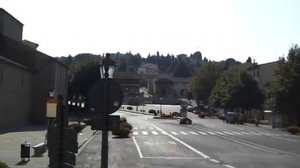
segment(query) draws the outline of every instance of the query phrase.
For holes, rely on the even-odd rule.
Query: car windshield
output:
[[[84,168],[234,168],[299,168],[300,162],[300,0],[86,0],[53,0],[49,1],[29,0],[0,0],[0,168],[54,168],[61,167]]]

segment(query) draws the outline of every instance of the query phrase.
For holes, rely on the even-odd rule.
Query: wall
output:
[[[32,77],[30,73],[26,70],[15,65],[8,63],[4,62],[0,60],[0,106],[0,125],[2,126],[23,125],[28,123],[29,121],[31,109],[31,91]]]
[[[266,85],[269,83],[274,81],[275,79],[275,69],[279,67],[278,66],[277,62],[273,62],[275,63],[270,63],[262,65],[260,65],[259,69],[259,73],[258,80],[259,78],[259,83],[262,87],[262,88],[266,89]]]
[[[23,24],[16,19],[11,15],[4,10],[0,8],[0,34],[2,34],[5,36],[17,41],[21,41],[22,39]]]
[[[33,114],[32,123],[37,124],[42,124],[46,123],[46,105],[47,99],[49,95],[50,90],[54,90],[56,96],[60,95],[61,93],[64,97],[65,102],[66,102],[67,94],[67,81],[68,83],[67,74],[67,67],[53,60],[51,60],[51,61],[44,65],[39,71],[34,74],[33,85],[33,92],[32,96],[33,104]]]

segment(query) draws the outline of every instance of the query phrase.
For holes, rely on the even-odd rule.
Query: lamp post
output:
[[[105,101],[104,103],[106,108],[103,114],[103,118],[102,125],[103,123],[102,130],[102,139],[101,158],[101,168],[107,168],[108,166],[108,130],[107,125],[108,121],[109,101],[109,79],[112,79],[116,68],[116,63],[112,60],[110,58],[110,54],[107,53],[106,55],[106,59],[105,57],[100,64],[100,71],[101,79],[104,80],[105,85],[104,86],[104,92]]]

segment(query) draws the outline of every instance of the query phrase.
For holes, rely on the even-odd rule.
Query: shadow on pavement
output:
[[[19,161],[16,165],[15,163],[16,166],[26,165],[29,161],[30,160],[23,161],[25,160],[23,160]]]
[[[24,126],[8,127],[1,127],[0,130],[0,135],[2,134],[14,132],[27,132],[31,131],[29,132],[34,131],[43,131],[47,129],[47,126],[45,125],[22,125]]]

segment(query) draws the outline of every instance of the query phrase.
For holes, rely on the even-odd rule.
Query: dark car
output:
[[[225,121],[226,123],[230,123],[234,124],[235,123],[242,124],[244,123],[243,116],[242,114],[235,112],[227,112],[225,116]]]

